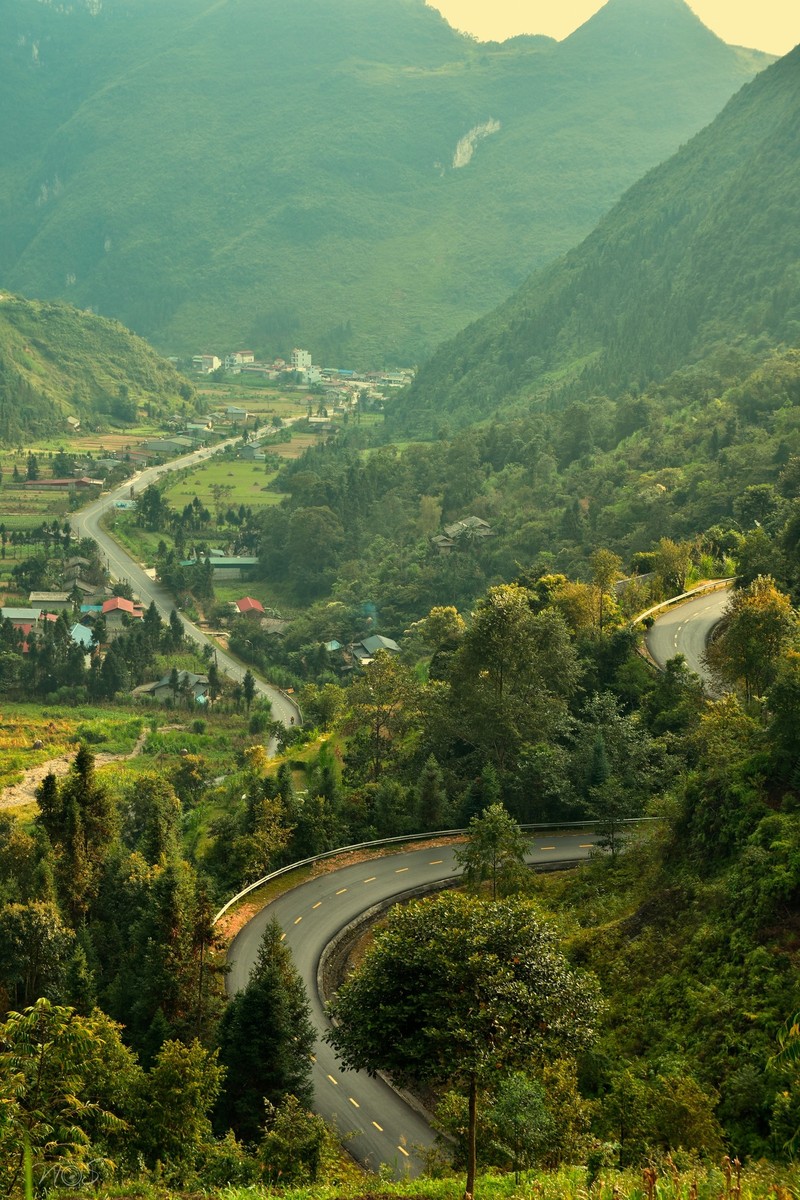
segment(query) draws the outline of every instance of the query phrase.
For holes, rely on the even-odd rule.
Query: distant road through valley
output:
[[[227,443],[210,448],[204,448],[160,466],[145,469],[119,487],[102,495],[85,508],[71,515],[70,520],[73,531],[80,538],[88,537],[97,542],[112,577],[117,580],[127,580],[146,607],[153,601],[163,618],[168,619],[175,606],[174,598],[168,590],[152,579],[134,559],[101,526],[102,517],[120,501],[130,498],[132,487],[136,495],[168,472],[192,466],[212,456]],[[207,645],[213,649],[219,670],[233,680],[241,682],[247,669],[217,645],[180,612],[185,635],[201,647]],[[286,726],[300,721],[300,711],[292,700],[277,688],[255,677],[257,691],[271,700],[273,717]]]

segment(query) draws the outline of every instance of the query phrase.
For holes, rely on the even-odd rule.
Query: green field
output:
[[[213,488],[224,488],[223,508],[238,507],[243,504],[254,507],[259,507],[277,504],[283,498],[281,494],[271,490],[270,485],[277,475],[277,469],[265,470],[265,464],[235,460],[217,459],[203,464],[189,472],[183,472],[164,492],[165,497],[173,508],[180,510],[197,496],[212,513],[217,509]]]

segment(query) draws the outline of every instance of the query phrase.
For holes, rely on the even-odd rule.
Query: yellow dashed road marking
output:
[[[312,906],[312,909],[315,910],[321,906],[322,902],[320,902],[322,901],[318,902]]]
[[[433,860],[428,864],[431,865],[441,865],[443,861],[444,860]]]
[[[349,1100],[352,1105],[357,1108],[361,1108],[359,1104],[354,1098],[350,1097],[349,1096]]]
[[[329,1080],[334,1086],[338,1086],[338,1082],[332,1075],[328,1074],[328,1076],[327,1076]]]
[[[409,1157],[409,1154],[402,1146],[398,1145],[398,1149],[405,1157]]]
[[[403,868],[400,868],[395,871],[395,873],[403,873],[408,871],[410,869],[407,867]]]
[[[347,888],[343,888],[338,890],[335,894],[338,895],[344,894],[348,889]]]
[[[373,876],[368,878],[363,881],[365,884],[371,882],[375,881],[376,877]]]
[[[378,1122],[373,1120],[372,1123],[373,1125],[378,1131],[383,1132],[383,1127],[378,1124]]]

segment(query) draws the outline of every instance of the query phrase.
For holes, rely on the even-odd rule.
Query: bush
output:
[[[254,735],[262,734],[268,730],[272,723],[270,714],[264,711],[257,711],[252,713],[249,720],[248,729],[249,734]]]

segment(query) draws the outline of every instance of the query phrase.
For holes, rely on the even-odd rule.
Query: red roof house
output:
[[[260,617],[264,616],[264,608],[258,600],[247,596],[236,602],[237,609],[240,615]]]

